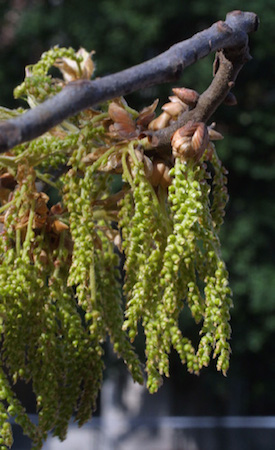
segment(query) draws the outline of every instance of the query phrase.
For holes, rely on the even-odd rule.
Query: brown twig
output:
[[[236,78],[244,63],[251,58],[249,54],[247,46],[242,46],[244,47],[227,50],[221,50],[217,52],[215,62],[216,69],[215,69],[214,77],[208,89],[200,96],[197,104],[194,109],[183,112],[179,117],[178,120],[168,127],[155,132],[146,132],[151,141],[152,146],[155,147],[163,148],[170,146],[171,137],[176,130],[185,125],[188,121],[201,122],[207,122],[211,116],[226,97],[234,85]]]
[[[183,69],[212,52],[221,49],[233,49],[247,46],[247,34],[256,30],[258,25],[258,19],[255,13],[248,12],[234,11],[226,15],[226,22],[220,21],[214,24],[209,28],[195,35],[191,38],[172,46],[169,50],[150,60],[138,65],[115,74],[91,81],[80,80],[69,84],[59,93],[42,104],[20,116],[0,124],[0,152],[4,152],[18,144],[36,138],[68,117],[73,115],[84,109],[105,101],[143,88],[177,79]],[[206,99],[207,90],[204,94]]]

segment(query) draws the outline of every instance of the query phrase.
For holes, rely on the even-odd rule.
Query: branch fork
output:
[[[155,58],[117,73],[93,80],[78,80],[70,83],[59,93],[38,106],[17,117],[1,123],[0,128],[0,152],[5,152],[17,145],[36,138],[60,123],[67,118],[83,110],[111,99],[154,85],[173,81],[178,78],[182,71],[188,66],[212,52],[218,51],[216,61],[216,72],[213,80],[209,87],[200,97],[195,108],[182,114],[176,123],[162,130],[148,133],[149,138],[154,147],[164,147],[170,144],[171,137],[176,130],[191,120],[197,122],[207,122],[212,114],[229,93],[242,66],[249,59],[248,44],[248,34],[257,30],[258,26],[258,20],[257,15],[251,12],[233,11],[227,14],[225,21],[219,21],[207,29],[186,40],[174,45],[169,49]]]

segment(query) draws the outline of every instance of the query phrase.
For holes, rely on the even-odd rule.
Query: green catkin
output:
[[[56,319],[59,324],[59,346],[61,355],[63,380],[59,385],[58,397],[59,399],[59,407],[55,425],[54,434],[61,439],[65,439],[68,423],[72,414],[79,409],[78,400],[82,394],[81,384],[91,379],[91,374],[88,372],[92,371],[92,380],[90,383],[90,394],[86,400],[88,415],[90,417],[101,384],[102,374],[102,363],[97,351],[93,345],[93,340],[89,332],[88,328],[82,326],[82,321],[77,306],[76,300],[71,288],[64,288],[68,275],[67,253],[63,243],[59,248],[56,259],[58,266],[54,271],[50,281],[50,293],[51,301],[56,303]]]
[[[218,232],[222,223],[227,200],[226,173],[212,143],[200,162],[184,162],[177,158],[170,172],[172,183],[168,189],[159,186],[153,188],[146,176],[143,140],[119,139],[119,131],[114,137],[109,127],[110,119],[106,103],[101,111],[88,110],[77,114],[35,140],[15,147],[12,152],[0,157],[0,175],[14,177],[15,190],[0,191],[0,330],[2,342],[0,376],[0,450],[12,446],[11,416],[33,440],[33,449],[40,450],[50,431],[61,439],[65,439],[69,421],[73,414],[80,426],[91,417],[102,382],[104,343],[109,338],[116,353],[123,359],[135,381],[143,383],[142,367],[132,345],[141,325],[144,331],[147,380],[148,391],[156,392],[164,376],[169,376],[169,357],[172,346],[189,372],[198,373],[213,357],[217,359],[217,369],[226,374],[229,365],[230,347],[229,312],[232,304],[227,271],[222,257]],[[67,58],[76,63],[80,74],[82,57],[72,50],[55,47],[43,55],[38,63],[28,67],[26,79],[15,91],[15,96],[26,99],[32,108],[64,87],[64,80],[52,78],[48,70],[58,59]],[[20,380],[26,383],[31,381],[37,404],[38,426],[32,424],[12,388]],[[180,328],[179,322],[183,309],[188,307],[196,323],[202,327],[197,348]],[[47,204],[47,196],[37,193],[36,180],[43,186],[51,186],[62,202],[51,209]],[[112,169],[122,174],[123,187],[117,198],[112,191]],[[17,116],[24,110],[12,111],[0,108],[1,119]],[[134,120],[140,115],[123,102],[118,101]],[[124,274],[119,271],[121,250],[125,255]],[[54,182],[52,169],[67,172]],[[114,205],[113,198],[122,199]],[[59,231],[54,226],[55,222],[61,227]],[[123,293],[126,306],[123,312]],[[209,174],[206,165],[212,166]]]
[[[131,219],[125,223],[121,221],[122,231],[122,235],[126,237],[127,232],[126,227],[130,228],[130,232],[124,243],[126,257],[125,268],[127,276],[125,286],[124,284],[125,292],[129,298],[127,313],[127,318],[133,316],[132,324],[133,326],[132,330],[134,331],[136,322],[140,317],[139,311],[133,311],[137,308],[143,310],[143,303],[149,302],[150,292],[154,286],[154,276],[155,272],[154,265],[154,260],[161,258],[160,247],[165,240],[166,236],[162,233],[162,229],[159,205],[151,186],[145,176],[143,166],[141,163],[136,168],[136,172],[134,178],[133,200],[134,204],[134,212]],[[130,319],[128,324],[131,329]],[[150,275],[152,269],[154,273]]]
[[[209,363],[211,353],[213,348],[214,353],[214,357],[218,357],[217,364],[217,369],[222,371],[226,375],[230,353],[230,346],[228,342],[231,334],[231,329],[229,323],[230,315],[229,311],[232,306],[231,291],[228,285],[228,273],[221,255],[220,242],[217,233],[217,229],[221,222],[213,221],[213,210],[216,214],[217,209],[213,209],[213,204],[216,203],[214,195],[212,210],[208,199],[209,189],[205,183],[201,183],[204,198],[205,208],[201,220],[200,234],[203,249],[203,253],[198,253],[197,256],[202,260],[198,262],[198,270],[205,284],[204,292],[205,294],[205,311],[202,332],[203,336],[199,345],[198,352],[200,363],[200,367]],[[221,216],[225,205],[225,198],[222,193],[222,200],[219,204],[219,209]],[[219,176],[220,170],[217,175],[217,171],[214,176]],[[223,184],[226,180],[222,176]],[[217,168],[220,169],[220,163]],[[219,193],[216,193],[217,198]]]
[[[36,373],[40,382],[42,382],[40,367],[40,362],[37,351],[38,336],[40,335],[41,331],[38,315],[37,305],[40,299],[41,285],[39,282],[38,274],[32,265],[27,268],[26,262],[19,257],[15,261],[13,270],[7,280],[10,289],[6,295],[1,288],[0,293],[4,294],[2,298],[6,305],[6,314],[4,322],[6,330],[11,330],[5,333],[3,344],[3,357],[6,366],[13,375],[13,381],[16,382],[17,378],[24,378],[27,382],[31,376],[35,386]],[[15,398],[11,397],[10,402],[10,411],[14,410],[17,415],[16,421],[20,423],[23,429],[24,433],[30,435],[28,418],[21,407],[20,415],[17,411],[19,404]],[[32,431],[31,438],[35,441],[40,441],[39,434]],[[44,293],[42,289],[42,298]]]
[[[204,365],[209,365],[210,355],[214,350],[214,357],[218,356],[217,368],[226,373],[230,351],[228,341],[230,337],[229,310],[231,303],[228,285],[228,275],[220,255],[220,245],[215,231],[210,212],[209,193],[210,189],[205,181],[207,175],[203,165],[195,165],[191,162],[186,164],[177,159],[171,173],[174,177],[172,185],[169,189],[169,197],[171,204],[171,213],[173,217],[173,230],[167,239],[167,244],[163,257],[163,267],[161,273],[161,285],[163,289],[162,299],[158,306],[155,316],[157,320],[155,326],[151,324],[151,333],[154,337],[150,355],[150,374],[148,378],[148,387],[152,392],[157,388],[159,381],[159,374],[169,374],[169,362],[168,357],[171,345],[177,350],[183,363],[187,362],[188,370],[196,373]],[[190,341],[183,337],[178,327],[179,315],[182,309],[184,296],[196,322],[203,320],[202,336],[197,354]],[[206,273],[200,274],[199,266],[201,262],[197,257],[199,253],[204,259],[203,268],[207,267]],[[202,277],[201,282],[206,283],[203,297],[197,281],[199,273]],[[211,247],[214,262],[210,263],[205,255]]]
[[[57,45],[48,51],[43,53],[39,62],[33,65],[27,67],[28,71],[24,82],[14,90],[14,98],[27,98],[32,100],[32,102],[37,103],[44,101],[48,97],[56,93],[62,89],[62,86],[58,83],[53,82],[52,77],[48,73],[49,69],[53,66],[57,59],[66,57],[79,63],[81,62],[81,58],[77,56],[72,48],[60,48]]]
[[[66,193],[64,200],[70,214],[70,228],[74,243],[73,257],[68,280],[68,284],[76,286],[77,295],[79,303],[87,312],[91,312],[91,305],[88,300],[96,302],[95,282],[94,278],[95,268],[95,247],[96,235],[94,223],[92,204],[94,201],[99,200],[104,193],[104,185],[108,176],[99,174],[94,170],[94,165],[88,167],[83,178],[79,175],[77,170],[82,158],[85,154],[85,147],[81,147],[76,150],[71,159],[73,167],[69,172],[65,179],[66,189]],[[94,313],[96,308],[93,308]]]
[[[182,361],[187,361],[188,370],[197,372],[197,363],[191,343],[186,339],[181,337],[181,333],[178,327],[179,314],[182,308],[182,296],[188,292],[188,282],[194,281],[194,264],[192,259],[194,252],[194,228],[196,223],[198,211],[201,207],[196,191],[191,189],[193,181],[193,168],[191,164],[188,166],[182,163],[177,159],[175,163],[175,168],[170,171],[171,175],[174,176],[172,185],[169,189],[169,199],[171,206],[171,212],[173,219],[173,229],[167,240],[167,244],[164,252],[163,261],[163,266],[161,272],[161,283],[163,290],[162,300],[158,307],[159,325],[158,337],[159,347],[163,350],[157,357],[157,366],[159,371],[168,374],[169,368],[169,363],[168,356],[170,352],[171,343],[180,355]],[[184,290],[181,292],[177,291],[179,286]],[[188,278],[184,278],[186,273],[188,273]],[[181,280],[180,285],[178,280]]]
[[[99,235],[101,242],[102,248],[97,250],[96,253],[99,263],[98,283],[100,287],[101,295],[101,302],[103,306],[103,317],[108,329],[108,333],[116,353],[123,358],[132,375],[134,380],[142,384],[143,382],[143,378],[139,361],[126,335],[122,330],[123,320],[123,311],[121,305],[121,286],[120,275],[117,267],[119,263],[118,255],[114,253],[113,245],[102,231]],[[105,233],[108,224],[104,223]]]
[[[94,397],[94,386],[98,391],[101,379],[98,373],[98,368],[102,371],[101,358],[103,351],[101,345],[105,338],[106,331],[103,319],[103,312],[102,305],[99,300],[99,294],[96,289],[97,285],[96,280],[96,274],[98,269],[96,265],[95,250],[96,234],[92,208],[92,201],[96,201],[97,195],[102,195],[102,176],[95,173],[92,165],[88,168],[83,179],[77,173],[76,166],[81,160],[84,149],[80,149],[75,156],[74,167],[67,177],[68,182],[65,202],[70,214],[70,228],[74,243],[73,256],[67,283],[70,286],[76,286],[76,292],[78,303],[84,311],[89,334],[88,333],[87,344],[90,343],[91,349],[90,354],[94,356],[93,361],[89,358],[89,362],[93,365],[86,372],[86,378],[83,378],[83,389],[79,402],[77,416],[79,423],[83,423],[90,417],[91,411],[91,401]]]
[[[132,217],[134,213],[134,206],[132,194],[130,191],[126,191],[119,203],[119,209],[118,220],[119,218],[118,224],[121,231],[123,240],[122,243],[122,248],[127,256],[130,243],[131,228],[130,225]]]
[[[211,207],[211,213],[213,224],[217,231],[218,232],[220,228],[223,223],[223,219],[225,214],[225,208],[229,198],[227,188],[227,176],[226,178],[227,170],[223,166],[218,156],[214,145],[211,143],[210,148],[212,152],[211,164],[212,164],[214,170],[213,187],[212,191],[213,197],[213,201]]]
[[[40,138],[27,144],[27,148],[24,146],[17,146],[14,151],[17,156],[17,161],[24,160],[26,157],[33,167],[44,168],[56,168],[67,162],[68,157],[77,144],[79,133],[77,130],[77,132],[68,134],[63,140],[59,140],[47,133]]]
[[[14,417],[17,424],[19,424],[27,435],[32,439],[34,443],[41,442],[41,436],[37,432],[35,425],[29,419],[24,408],[18,400],[17,400],[6,375],[3,369],[1,367],[0,374],[0,444],[2,449],[11,448],[13,441],[11,426],[9,422],[9,417]],[[4,402],[8,404],[8,407],[4,406]]]
[[[153,323],[155,319],[156,307],[159,301],[160,290],[156,280],[160,272],[162,256],[166,241],[166,230],[161,218],[161,207],[154,191],[145,176],[142,162],[137,164],[133,173],[133,204],[130,200],[129,196],[124,200],[122,212],[126,214],[120,222],[122,229],[122,235],[125,239],[124,246],[126,257],[125,267],[126,273],[126,282],[124,286],[127,299],[126,312],[126,318],[123,328],[128,330],[131,341],[136,337],[138,321],[142,320],[146,341],[146,353],[148,364],[146,369],[149,377],[153,378],[150,373],[155,370],[150,364],[151,359],[151,354],[156,352],[155,338],[153,332]],[[131,210],[134,206],[134,212]],[[130,233],[126,230],[129,229]]]

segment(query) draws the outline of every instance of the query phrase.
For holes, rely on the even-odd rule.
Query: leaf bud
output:
[[[158,117],[149,123],[148,128],[149,129],[153,131],[156,131],[165,128],[168,124],[172,116],[165,111],[163,113],[158,116]]]
[[[67,225],[63,222],[59,220],[55,220],[52,225],[53,230],[56,234],[60,234],[63,231],[68,229],[69,228],[68,225]]]
[[[58,58],[53,65],[59,68],[64,78],[65,82],[69,82],[74,81],[77,79],[90,79],[94,71],[94,64],[92,60],[92,56],[94,52],[87,52],[84,48],[80,48],[76,54],[76,56],[82,58],[80,64],[74,59],[66,57]]]
[[[173,88],[172,90],[175,95],[182,101],[189,106],[194,107],[197,103],[200,96],[199,93],[194,90],[182,87],[183,88]]]
[[[145,155],[143,155],[144,172],[147,178],[150,178],[153,172],[153,164],[150,158]]]
[[[177,130],[174,134],[171,141],[173,153],[174,157],[179,157],[185,161],[192,159],[198,162],[207,146],[209,141],[208,131],[206,125],[202,122],[194,122],[190,121],[185,125]]]
[[[137,120],[137,125],[141,126],[142,127],[147,127],[150,122],[155,118],[155,110],[158,104],[159,100],[157,99],[149,106],[144,108],[140,113]]]
[[[224,139],[224,136],[220,133],[214,129],[210,127],[208,127],[208,130],[209,140],[220,140]]]
[[[194,150],[202,152],[198,159],[201,157],[208,144],[209,140],[208,131],[206,126],[203,122],[199,122],[196,130],[193,135],[191,142],[191,144]]]
[[[166,163],[162,160],[157,159],[153,161],[152,170],[153,168],[152,173],[150,177],[148,177],[149,180],[151,184],[155,187],[160,185],[165,188],[169,186],[171,184],[172,180],[169,174],[170,168],[165,164]]]
[[[111,102],[108,109],[108,113],[110,117],[114,122],[109,128],[110,133],[117,137],[118,136],[122,138],[126,138],[127,139],[136,136],[136,129],[135,124],[130,114],[122,107],[115,102]]]
[[[162,107],[163,108],[161,109],[171,115],[169,116],[175,117],[179,115],[183,110],[184,108],[182,102],[167,102],[169,103],[165,103]]]

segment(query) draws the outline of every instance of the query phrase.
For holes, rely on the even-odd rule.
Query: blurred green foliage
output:
[[[253,60],[246,64],[238,78],[234,92],[238,100],[238,106],[232,107],[221,106],[215,116],[220,131],[224,133],[225,139],[216,146],[229,172],[229,189],[231,200],[228,209],[222,236],[224,252],[231,276],[235,307],[233,314],[233,355],[231,363],[231,384],[245,386],[244,392],[248,392],[245,412],[262,413],[264,403],[267,408],[264,412],[275,413],[275,396],[270,391],[275,372],[275,205],[274,201],[275,181],[275,89],[274,81],[275,65],[275,13],[274,0],[250,1],[241,2],[242,9],[257,12],[261,22],[259,30],[249,38]],[[97,76],[117,71],[152,57],[165,50],[174,43],[189,37],[225,17],[226,13],[240,7],[240,2],[235,0],[225,2],[200,0],[193,2],[185,0],[173,0],[161,3],[156,0],[141,0],[137,3],[126,0],[77,1],[73,0],[36,0],[28,1],[0,1],[0,48],[1,56],[0,79],[0,104],[7,106],[18,105],[12,98],[12,89],[23,80],[24,65],[36,62],[42,52],[54,45],[80,47],[96,51]],[[185,71],[178,84],[203,91],[211,80],[213,54]],[[173,86],[169,85],[152,88],[131,96],[129,100],[134,107],[142,107],[158,96],[163,103]],[[223,386],[216,375],[213,382]]]

